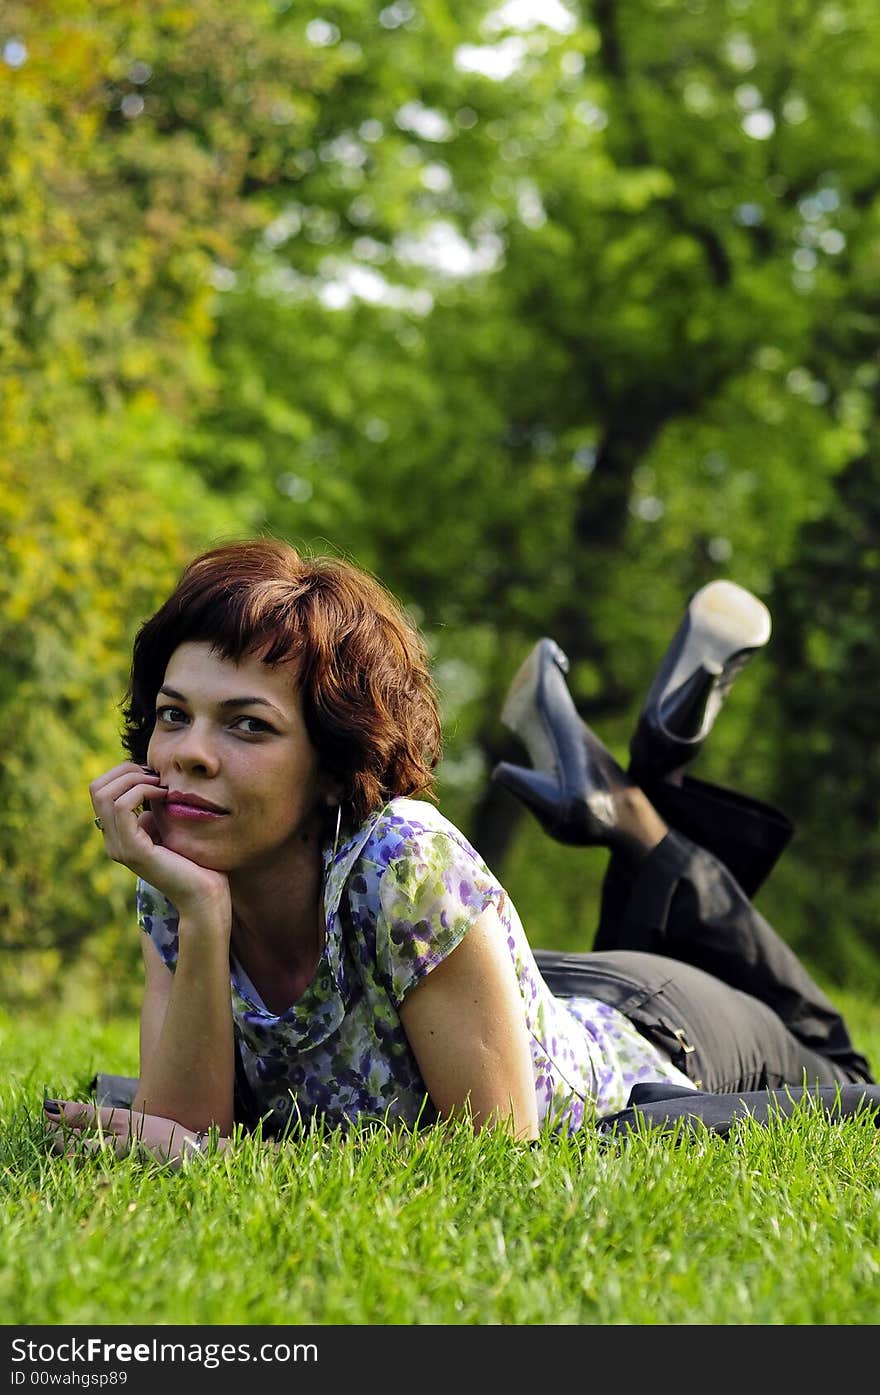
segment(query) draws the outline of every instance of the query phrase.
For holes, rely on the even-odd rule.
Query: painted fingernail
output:
[[[55,1100],[50,1099],[46,1099],[43,1103],[44,1110],[51,1115],[55,1116],[60,1115],[61,1112],[59,1103]]]
[[[142,768],[146,774],[158,777],[158,771],[147,765],[143,765]]]

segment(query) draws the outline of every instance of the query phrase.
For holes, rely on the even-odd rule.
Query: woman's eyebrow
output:
[[[257,705],[269,708],[283,718],[285,714],[272,703],[265,699],[258,696],[243,696],[224,699],[218,703],[218,707],[223,710],[246,705]],[[157,692],[180,701],[188,702],[186,695],[164,684]]]

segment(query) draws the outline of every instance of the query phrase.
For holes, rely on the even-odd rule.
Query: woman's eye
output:
[[[235,727],[247,735],[257,735],[272,731],[273,729],[269,724],[262,720],[251,716],[241,716],[235,723]]]
[[[156,709],[156,721],[170,724],[177,724],[186,720],[186,714],[180,709],[170,706],[161,706]]]

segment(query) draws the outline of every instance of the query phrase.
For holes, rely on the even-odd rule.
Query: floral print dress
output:
[[[490,907],[516,970],[531,1049],[539,1120],[566,1132],[626,1106],[633,1082],[662,1080],[692,1088],[691,1082],[616,1009],[590,998],[555,998],[541,977],[515,907],[475,849],[451,822],[426,801],[396,798],[372,816],[334,854],[325,850],[325,947],[313,980],[301,998],[280,1015],[268,1009],[240,965],[231,957],[231,999],[239,1061],[253,1109],[269,1134],[316,1118],[335,1128],[357,1119],[426,1123],[436,1117],[397,1011],[409,992],[460,943],[474,922]],[[178,949],[178,913],[163,895],[140,879],[137,888],[138,921],[170,969],[175,969]]]

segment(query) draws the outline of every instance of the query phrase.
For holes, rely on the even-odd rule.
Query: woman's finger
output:
[[[125,762],[109,770],[89,784],[89,791],[93,800],[101,796],[116,782],[132,776],[142,778],[145,773],[153,773],[150,767],[132,762]]]
[[[89,1103],[80,1101],[46,1100],[43,1107],[50,1127],[72,1130],[94,1129],[113,1134],[127,1134],[142,1124],[144,1115],[121,1106],[95,1106]]]
[[[142,769],[143,765],[129,760],[122,762],[103,773],[90,782],[89,789],[93,791],[99,791],[108,783],[127,772]]]
[[[141,782],[137,784],[119,796],[111,805],[111,814],[121,813],[126,814],[135,813],[146,800],[154,800],[164,799],[168,793],[167,787],[154,783]]]
[[[56,1154],[72,1158],[86,1153],[112,1155],[121,1159],[133,1151],[142,1151],[144,1155],[177,1168],[204,1157],[203,1135],[194,1133],[173,1121],[131,1113],[125,1110],[102,1109],[90,1112],[90,1117],[80,1122],[68,1123],[65,1115],[50,1116],[47,1122],[47,1134],[50,1146]],[[81,1117],[70,1104],[69,1111],[74,1121]]]
[[[138,1137],[138,1122],[143,1117],[128,1110],[103,1107],[99,1109],[76,1102],[47,1101],[46,1104],[58,1104],[60,1111],[57,1115],[47,1109],[47,1133],[52,1151],[70,1157],[86,1152],[94,1153],[111,1151],[118,1157],[124,1157]]]
[[[134,783],[150,782],[159,783],[159,775],[149,767],[131,765],[123,769],[117,770],[112,777],[108,776],[103,782],[93,782],[89,787],[89,793],[93,806],[106,808],[122,793]]]
[[[85,1102],[47,1099],[42,1102],[49,1127],[58,1127],[65,1123],[69,1127],[82,1127],[94,1122],[96,1111],[94,1106]]]
[[[132,859],[150,849],[159,839],[148,834],[145,840],[139,821],[143,806],[148,802],[157,802],[166,798],[168,793],[167,788],[143,778],[122,791],[112,802],[105,802],[107,795],[95,804],[98,825],[104,836],[106,849],[109,856],[130,866],[139,873],[142,869],[133,863]]]
[[[147,787],[152,791],[163,787],[158,776],[141,768],[136,768],[109,783],[99,792],[90,791],[92,806],[100,816],[105,817],[111,812],[120,799],[133,789]]]

